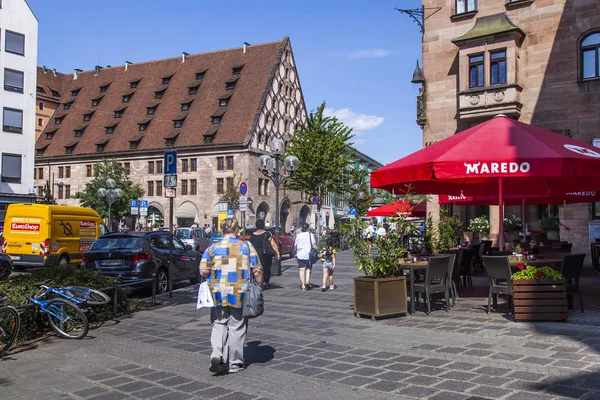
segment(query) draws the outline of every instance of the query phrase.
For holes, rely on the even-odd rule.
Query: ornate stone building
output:
[[[56,202],[60,204],[78,204],[71,196],[83,188],[93,175],[94,164],[107,158],[120,160],[129,171],[132,182],[141,184],[149,201],[149,214],[146,223],[152,220],[162,223],[168,220],[168,202],[163,193],[163,155],[165,150],[178,150],[178,185],[174,213],[176,224],[187,225],[195,221],[201,225],[216,223],[218,214],[217,205],[221,194],[234,174],[243,176],[249,187],[248,196],[252,201],[247,214],[249,225],[262,215],[271,225],[275,219],[275,190],[271,182],[258,171],[258,158],[269,151],[269,142],[276,137],[287,142],[297,127],[306,122],[306,109],[290,42],[286,36],[282,41],[218,51],[147,62],[131,63],[115,67],[98,67],[89,71],[75,70],[73,74],[62,74],[40,68],[37,73],[45,95],[59,99],[60,105],[36,142],[36,185],[39,193],[50,178]],[[281,221],[287,230],[292,223],[299,224],[300,218],[299,194],[281,191]],[[38,102],[43,100],[38,87]]]
[[[482,122],[498,114],[506,114],[520,121],[539,126],[588,143],[600,137],[600,5],[598,0],[515,0],[511,1],[473,0],[423,0],[424,28],[422,48],[423,77],[426,101],[419,111],[427,115],[419,117],[424,126],[423,141],[425,146]],[[577,252],[589,250],[589,227],[600,214],[600,208],[593,203],[558,207],[561,220],[561,239],[573,242]],[[527,213],[530,231],[539,228],[537,220],[548,211],[548,206],[528,206]],[[490,207],[491,230],[497,234],[497,207]],[[460,211],[466,219],[474,217],[474,209],[467,207]],[[506,208],[519,216],[520,209]]]

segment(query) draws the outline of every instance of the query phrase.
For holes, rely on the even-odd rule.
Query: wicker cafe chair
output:
[[[461,283],[460,277],[462,277],[462,287],[470,287],[471,291],[473,288],[472,278],[471,271],[471,264],[473,259],[474,249],[475,248],[470,247],[466,248],[461,248],[458,255],[458,261],[457,261],[459,280],[459,287]]]
[[[510,278],[512,273],[507,256],[483,256],[484,267],[489,279],[489,289],[487,313],[490,314],[491,310],[492,295],[494,302],[494,309],[497,310],[497,295],[500,294],[509,296],[509,306],[512,312],[513,308],[513,290],[512,281]]]
[[[584,308],[583,301],[579,286],[579,282],[585,258],[585,254],[565,254],[563,260],[561,268],[561,272],[567,283],[567,292],[569,309],[573,310],[573,295],[577,293],[582,315],[584,312]]]
[[[414,293],[410,294],[413,296],[412,301],[416,301],[416,293],[424,293],[425,295],[427,306],[427,314],[430,315],[431,311],[431,294],[444,293],[446,307],[446,311],[449,312],[449,306],[447,278],[450,260],[449,256],[430,257],[426,271],[425,281],[414,284]]]
[[[447,290],[450,295],[452,299],[452,306],[454,307],[456,302],[457,294],[457,289],[456,284],[454,278],[454,273],[456,265],[457,259],[457,253],[451,253],[447,255],[449,256],[448,269],[447,278],[446,280]]]

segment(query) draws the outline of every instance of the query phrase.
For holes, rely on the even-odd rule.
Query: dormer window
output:
[[[155,93],[154,99],[162,99],[164,94],[166,90],[167,89],[163,89],[161,90],[153,92]]]
[[[106,143],[97,143],[96,146],[96,152],[104,152],[104,148],[105,150]]]
[[[162,84],[164,85],[168,85],[170,83],[172,76],[171,74],[171,76],[167,76],[162,78]]]
[[[173,120],[174,128],[181,128],[183,125],[184,119],[177,119],[179,120],[174,120],[174,122]]]
[[[92,99],[92,107],[97,107],[100,103],[102,99],[102,97],[100,97],[98,98]]]
[[[122,108],[124,109],[115,110],[114,113],[114,118],[121,118],[123,114],[126,109],[127,108]]]
[[[166,143],[164,144],[168,147],[174,147],[175,143],[175,138],[166,138]]]
[[[76,97],[79,93],[81,89],[79,88],[77,89],[71,90],[71,93],[72,97]]]
[[[197,92],[199,88],[200,85],[195,85],[197,86],[188,87],[188,95],[193,95],[197,94]]]
[[[54,135],[57,131],[57,129],[52,129],[54,130],[50,130],[45,133],[45,139],[48,141],[52,140]]]
[[[126,94],[122,96],[122,102],[124,103],[128,103],[131,99],[133,95],[133,93],[128,93],[130,94]]]
[[[229,81],[231,82],[226,82],[225,89],[228,90],[233,90],[235,88],[237,81]]]
[[[147,129],[149,125],[150,121],[146,121],[144,122],[138,123],[138,130],[141,132],[145,132]]]
[[[95,112],[91,112],[91,113],[84,114],[83,117],[84,122],[86,122],[90,121],[94,113]]]
[[[139,83],[141,80],[142,79],[137,79],[139,80],[130,81],[130,89],[135,89],[137,88]]]
[[[51,90],[51,96],[54,97],[60,97],[60,93],[59,92],[55,90]]]
[[[107,126],[105,127],[106,131],[106,134],[113,134],[117,125],[118,124],[113,124],[115,125]]]
[[[66,103],[63,104],[63,111],[64,109],[66,111],[70,109],[73,103],[73,101]]]
[[[243,64],[242,66],[237,66],[232,68],[232,75],[234,76],[238,76],[240,75],[243,68]]]
[[[105,84],[107,85],[100,86],[100,93],[106,93],[108,88],[111,85],[109,84]]]
[[[192,102],[188,102],[186,103],[182,103],[181,106],[181,111],[189,111],[189,110],[191,106]]]
[[[56,117],[55,120],[55,125],[60,125],[64,119],[65,117],[66,116],[62,116],[60,117]]]
[[[141,137],[140,139],[129,141],[130,146],[128,147],[133,150],[137,149],[141,140]]]
[[[36,88],[36,92],[39,93],[45,94],[45,90],[42,87],[38,86]]]
[[[83,134],[86,128],[87,127],[81,127],[74,130],[75,136],[75,138],[79,138],[82,137]]]
[[[205,74],[206,71],[200,71],[202,72],[197,72],[195,75],[195,79],[198,80],[202,80],[204,78]]]
[[[157,107],[156,105],[148,107],[147,108],[147,115],[154,115]]]
[[[227,107],[229,99],[225,98],[223,98],[219,100],[219,106],[222,107]]]
[[[65,146],[65,154],[72,154],[74,149],[76,145],[77,144],[72,144],[74,145]]]
[[[212,119],[212,123],[213,127],[215,125],[219,125],[221,123],[222,117],[220,116],[213,116]]]

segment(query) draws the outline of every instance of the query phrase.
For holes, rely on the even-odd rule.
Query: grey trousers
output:
[[[219,307],[212,307],[211,312],[212,331],[211,338],[212,352],[211,357],[222,357],[224,361],[230,366],[235,364],[242,365],[244,364],[243,350],[248,326],[248,319],[242,316],[242,308],[225,307],[221,306]]]

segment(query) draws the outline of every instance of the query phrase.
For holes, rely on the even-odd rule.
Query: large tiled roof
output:
[[[287,40],[249,46],[246,52],[239,48],[186,56],[185,61],[180,57],[100,69],[97,74],[95,70],[79,72],[75,80],[73,74],[64,75],[59,90],[63,102],[36,142],[37,156],[46,158],[68,154],[77,155],[94,154],[98,152],[98,145],[102,143],[103,153],[131,152],[131,143],[137,143],[137,150],[163,150],[168,142],[178,148],[239,144],[246,143],[261,109],[264,96],[277,67]],[[38,70],[38,82],[44,87],[53,85],[54,72]],[[227,99],[227,107],[220,106],[220,99]],[[154,114],[148,115],[148,107],[154,108]],[[121,118],[115,118],[115,112],[122,112]],[[123,102],[123,96],[129,96],[129,102]],[[181,127],[175,126],[175,121],[182,121]],[[61,117],[62,121],[57,125],[54,120]],[[107,133],[107,127],[112,127],[112,133]],[[101,87],[107,88],[101,93]]]
[[[48,100],[57,103],[61,101],[62,95],[61,91],[62,91],[63,82],[65,81],[66,75],[44,67],[37,67],[37,97],[41,99]]]

